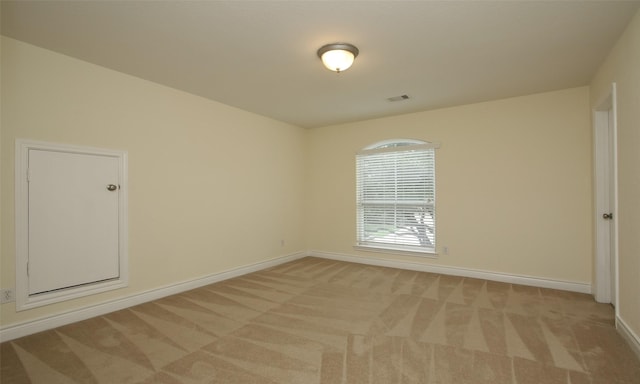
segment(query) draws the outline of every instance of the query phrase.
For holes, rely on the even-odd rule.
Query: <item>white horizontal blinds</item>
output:
[[[422,145],[407,145],[381,149],[365,150],[357,155],[357,194],[358,216],[358,244],[362,245],[427,250],[435,250],[435,155],[433,147]]]

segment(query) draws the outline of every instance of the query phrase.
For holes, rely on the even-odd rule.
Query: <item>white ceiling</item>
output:
[[[617,39],[640,5],[640,1],[291,1],[6,1],[2,0],[2,34],[16,39],[269,117],[304,127],[314,127],[587,85]],[[316,54],[318,47],[331,42],[348,42],[358,46],[360,53],[352,68],[340,74],[325,70]],[[411,96],[407,101],[389,102],[387,98],[405,94]]]

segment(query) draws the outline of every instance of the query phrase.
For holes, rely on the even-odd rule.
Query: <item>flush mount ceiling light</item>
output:
[[[334,43],[325,45],[319,49],[317,53],[325,66],[327,68],[338,73],[347,69],[352,65],[359,52],[358,48],[351,44],[345,43]]]

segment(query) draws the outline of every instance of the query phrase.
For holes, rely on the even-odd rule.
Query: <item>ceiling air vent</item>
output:
[[[387,98],[388,101],[392,102],[401,101],[409,99],[409,96],[405,94],[404,95],[396,96]]]

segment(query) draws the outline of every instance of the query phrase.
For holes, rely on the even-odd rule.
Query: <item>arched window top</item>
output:
[[[364,150],[393,148],[413,145],[430,144],[430,143],[424,141],[412,139],[392,139],[390,140],[386,140],[378,142],[364,148]]]
[[[381,152],[388,152],[423,149],[435,149],[440,148],[440,143],[435,143],[412,139],[391,139],[378,142],[368,146],[357,153],[360,154],[365,154]]]

